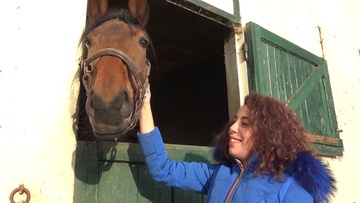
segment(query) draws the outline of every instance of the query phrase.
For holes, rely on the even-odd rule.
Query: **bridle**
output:
[[[87,96],[87,104],[89,101],[90,94],[92,87],[92,73],[90,69],[90,63],[100,57],[105,56],[113,56],[118,58],[122,60],[125,64],[128,70],[129,75],[129,79],[131,83],[134,93],[135,97],[138,89],[139,92],[138,97],[135,101],[135,105],[133,111],[129,117],[125,119],[128,123],[126,130],[128,131],[133,129],[136,125],[139,118],[140,111],[144,101],[147,95],[147,91],[149,83],[149,78],[151,67],[150,60],[146,59],[147,70],[146,77],[144,83],[142,83],[141,79],[135,65],[128,55],[122,51],[112,48],[105,48],[100,50],[91,56],[81,61],[80,67],[83,72],[83,76],[82,81],[86,90]],[[135,78],[137,86],[135,86],[132,75]]]

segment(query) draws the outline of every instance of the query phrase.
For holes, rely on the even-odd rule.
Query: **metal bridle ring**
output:
[[[14,199],[15,194],[18,193],[19,193],[21,196],[24,192],[26,195],[27,196],[25,201],[23,202],[28,203],[29,203],[31,197],[30,192],[29,190],[24,187],[25,186],[21,184],[19,187],[19,188],[14,189],[11,193],[9,199],[10,197],[10,202],[12,203],[16,203]]]

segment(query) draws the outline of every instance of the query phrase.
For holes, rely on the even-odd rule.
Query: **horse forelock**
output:
[[[83,44],[86,37],[92,30],[98,27],[104,23],[105,22],[110,20],[117,19],[124,22],[129,25],[133,25],[138,26],[143,30],[146,32],[146,30],[144,26],[140,23],[139,19],[131,15],[131,14],[127,9],[119,8],[115,8],[117,9],[112,9],[110,10],[102,16],[101,16],[97,18],[92,22],[88,25],[86,27],[80,38],[80,45]]]

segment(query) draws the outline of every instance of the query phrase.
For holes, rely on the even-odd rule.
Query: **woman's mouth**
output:
[[[230,142],[234,142],[239,143],[243,141],[241,139],[231,138],[230,137]]]

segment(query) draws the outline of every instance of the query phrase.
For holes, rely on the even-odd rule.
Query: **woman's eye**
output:
[[[232,122],[236,122],[238,118],[237,116],[234,116],[232,120]]]
[[[140,45],[144,48],[148,48],[147,47],[149,44],[148,40],[144,38],[141,38],[139,41]]]
[[[241,125],[245,127],[246,127],[250,124],[243,122],[242,122]]]

